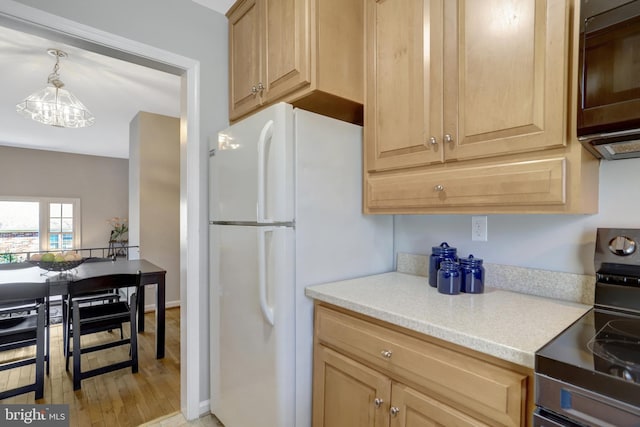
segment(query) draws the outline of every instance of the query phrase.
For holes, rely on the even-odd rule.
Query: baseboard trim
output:
[[[180,301],[178,300],[179,301],[174,301],[166,302],[165,307],[168,309],[173,308],[180,307]],[[155,311],[155,304],[148,304],[150,305],[145,305],[144,309],[145,313]]]
[[[175,421],[170,425],[179,425],[178,423],[185,419],[179,410],[170,414],[163,416],[159,417],[155,419],[140,425],[139,427],[151,427],[156,426],[163,425],[163,421],[167,421],[170,420]],[[169,425],[168,421],[166,425]],[[175,420],[171,419],[175,418]]]
[[[200,416],[207,415],[211,413],[210,402],[209,398],[208,400],[202,401],[199,404],[199,414]]]

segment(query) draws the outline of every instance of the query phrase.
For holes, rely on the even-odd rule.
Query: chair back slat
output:
[[[72,281],[69,285],[68,289],[69,295],[73,296],[85,294],[91,292],[110,289],[129,287],[139,287],[141,274],[139,271],[137,274],[114,274],[94,277]]]
[[[43,299],[49,296],[49,283],[45,282],[33,282],[35,283],[27,282],[19,282],[17,283],[4,283],[0,284],[0,303],[4,305],[31,300]]]

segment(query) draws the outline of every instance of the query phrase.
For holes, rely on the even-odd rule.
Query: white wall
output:
[[[471,215],[395,216],[396,251],[430,255],[432,246],[436,246],[445,241],[457,248],[459,253],[465,256],[470,253],[486,262],[581,274],[594,274],[593,259],[595,243],[595,234],[598,227],[640,228],[640,159],[601,161],[600,168],[599,213],[594,215],[488,215],[488,242],[471,242]]]
[[[0,146],[0,196],[67,197],[80,199],[81,207],[82,241],[80,246],[84,248],[99,247],[107,247],[111,228],[107,220],[114,217],[127,217],[128,203],[128,160],[104,157]]]
[[[17,2],[116,35],[199,61],[200,69],[199,96],[201,149],[200,162],[200,194],[194,195],[203,201],[207,201],[207,172],[208,150],[207,140],[228,124],[228,49],[227,20],[225,16],[190,1],[182,0],[138,0],[134,1],[124,0],[99,1],[95,0],[62,0],[52,1],[30,0],[17,0]],[[208,282],[204,280],[191,286],[199,286],[201,319],[199,331],[200,343],[200,382],[199,393],[201,402],[206,401],[209,395],[208,386],[209,359],[208,352]],[[207,203],[201,203],[201,213],[202,223],[189,226],[199,228],[205,237],[207,232]],[[208,246],[206,237],[201,239],[199,251],[202,260],[207,260]],[[203,278],[208,277],[206,261],[200,265],[199,276]]]

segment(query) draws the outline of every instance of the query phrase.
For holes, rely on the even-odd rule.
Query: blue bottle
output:
[[[461,291],[467,293],[483,293],[484,289],[484,272],[483,261],[482,259],[474,258],[472,254],[467,258],[462,258],[459,260],[461,268]]]
[[[440,267],[438,271],[437,282],[437,289],[440,293],[452,295],[459,294],[461,286],[461,272],[459,264],[457,262],[450,260],[445,260],[440,263]]]
[[[440,263],[445,260],[457,261],[457,249],[448,245],[447,242],[443,242],[438,246],[432,247],[432,253],[430,257],[429,264],[429,272],[428,281],[429,285],[433,287],[437,287],[438,271],[440,267]]]

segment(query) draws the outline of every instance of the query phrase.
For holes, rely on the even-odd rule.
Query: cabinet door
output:
[[[466,415],[447,405],[428,396],[418,392],[402,384],[398,384],[394,383],[392,387],[391,420],[390,427],[422,427],[445,426],[470,427],[475,426],[488,426],[488,425]]]
[[[564,124],[567,120],[567,92],[565,85],[568,75],[568,2],[564,0],[494,0],[472,1],[459,0],[445,4],[445,94],[444,98],[445,112],[444,133],[452,136],[452,142],[445,145],[445,159],[467,159],[564,146],[566,139]]]
[[[236,7],[228,16],[229,24],[229,51],[230,95],[229,116],[231,120],[246,114],[260,105],[261,100],[258,92],[251,89],[257,86],[261,79],[262,71],[261,57],[260,16],[260,4],[255,0],[245,0]]]
[[[313,427],[387,427],[389,422],[389,405],[391,386],[391,382],[389,378],[328,348],[321,345],[316,345],[314,353],[313,415]]]
[[[310,72],[310,0],[263,0],[264,4],[264,22],[266,47],[264,51],[265,76],[264,81],[266,102],[271,102],[302,86],[310,84],[311,79]]]
[[[408,167],[443,161],[442,145],[430,142],[432,137],[438,141],[442,134],[442,7],[442,0],[366,0],[365,42],[366,48],[365,154],[367,171],[376,171]]]

